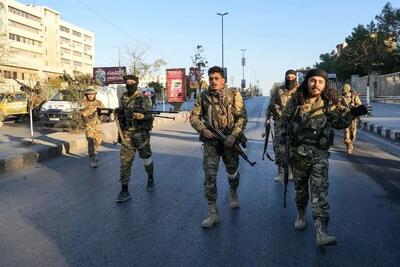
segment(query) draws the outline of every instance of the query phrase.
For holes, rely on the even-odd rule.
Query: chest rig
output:
[[[132,96],[130,97],[124,94],[121,100],[122,107],[126,108],[130,108],[138,110],[142,110],[144,111],[148,109],[147,105],[146,107],[146,102],[143,95],[139,92],[137,92]],[[132,111],[128,109],[124,109],[126,124],[127,126],[133,130],[145,130],[150,131],[152,128],[152,120],[134,120],[132,119],[133,115]]]
[[[297,146],[301,144],[306,144],[320,147],[322,149],[328,149],[333,144],[334,132],[333,128],[330,126],[327,114],[329,108],[328,103],[319,97],[314,103],[306,103],[300,106],[298,113],[295,117],[293,124],[293,145]]]
[[[201,95],[202,102],[202,119],[205,125],[217,128],[222,130],[228,134],[232,130],[234,122],[234,118],[232,110],[233,109],[234,95],[230,91],[226,89],[222,89],[221,92],[215,93],[208,93],[204,90]]]

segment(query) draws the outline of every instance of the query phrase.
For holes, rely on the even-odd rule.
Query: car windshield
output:
[[[0,101],[2,101],[4,99],[5,95],[6,94],[0,94]]]
[[[64,90],[56,93],[51,99],[53,101],[70,101],[79,100],[83,98],[83,93],[80,91],[70,91]]]

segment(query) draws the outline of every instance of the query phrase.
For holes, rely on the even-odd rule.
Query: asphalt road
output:
[[[314,230],[310,222],[306,231],[295,231],[293,225],[296,213],[293,197],[293,185],[289,184],[288,207],[282,208],[283,186],[273,182],[275,167],[270,161],[261,161],[262,147],[263,115],[266,98],[254,98],[246,101],[250,117],[247,129],[249,158],[258,162],[254,168],[242,161],[240,167],[242,177],[239,193],[241,208],[237,210],[230,210],[227,178],[222,164],[218,177],[220,224],[211,230],[203,230],[200,225],[207,212],[206,201],[203,195],[202,151],[198,138],[188,123],[174,123],[153,132],[151,141],[155,166],[156,191],[150,193],[145,190],[146,178],[142,162],[138,157],[134,163],[130,190],[133,197],[128,203],[116,204],[115,199],[119,191],[119,146],[105,144],[100,154],[101,166],[97,169],[90,169],[86,155],[73,155],[54,159],[29,170],[24,170],[0,176],[0,266],[279,266],[400,266],[400,157],[400,146],[361,131],[354,155],[348,156],[343,148],[341,133],[337,136],[336,146],[331,149],[330,170],[330,201],[332,221],[328,229],[338,240],[338,246],[321,249],[315,247]],[[311,222],[310,206],[307,219]]]

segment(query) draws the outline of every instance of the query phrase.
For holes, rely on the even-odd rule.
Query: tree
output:
[[[167,65],[167,63],[164,59],[160,58],[157,59],[151,63],[146,62],[145,57],[148,52],[150,48],[148,46],[147,48],[141,49],[137,48],[131,49],[127,48],[127,52],[129,63],[129,68],[128,68],[130,73],[140,78],[157,73],[163,66]]]
[[[160,82],[156,82],[152,81],[154,82],[149,82],[147,86],[150,87],[154,88],[155,92],[156,93],[160,93],[163,91],[161,90],[165,88],[164,87]]]
[[[351,34],[346,39],[347,46],[343,50],[340,56],[335,55],[323,54],[320,57],[321,62],[317,63],[316,67],[324,69],[329,72],[335,72],[340,80],[350,79],[351,74],[366,75],[373,71],[378,71],[383,74],[400,71],[400,46],[399,42],[400,34],[400,9],[394,9],[388,2],[383,8],[380,15],[376,16],[375,19],[365,26],[361,24],[354,28]]]
[[[196,80],[199,86],[199,91],[201,91],[203,82],[202,82],[204,74],[205,69],[208,67],[208,62],[204,56],[202,55],[204,51],[204,50],[203,46],[199,44],[199,45],[196,46],[196,51],[194,56],[192,56],[192,59],[193,67],[195,67],[197,72],[196,75]],[[195,93],[195,98],[196,96],[196,91]]]

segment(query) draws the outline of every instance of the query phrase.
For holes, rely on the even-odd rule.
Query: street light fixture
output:
[[[230,14],[227,12],[223,13],[217,13],[217,15],[221,16],[222,22],[222,69],[224,69],[224,20],[224,16]]]

